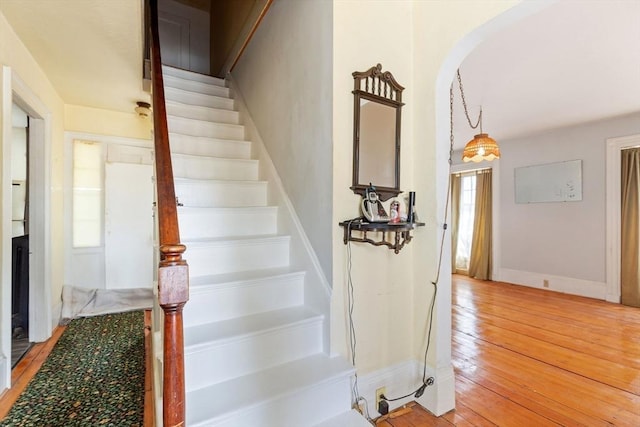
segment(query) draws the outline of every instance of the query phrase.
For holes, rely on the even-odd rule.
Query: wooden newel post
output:
[[[163,384],[163,423],[165,427],[185,426],[185,393],[183,320],[182,311],[185,304],[188,300],[188,265],[181,257],[186,248],[183,244],[175,245],[164,245],[160,247],[161,258],[158,277],[158,294],[159,304],[164,313]]]

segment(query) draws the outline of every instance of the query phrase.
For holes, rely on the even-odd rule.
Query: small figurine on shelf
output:
[[[400,204],[398,200],[393,200],[390,205],[390,223],[399,223],[400,221]]]

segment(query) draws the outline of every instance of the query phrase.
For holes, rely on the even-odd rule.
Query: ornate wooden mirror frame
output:
[[[354,81],[354,131],[353,172],[353,184],[350,188],[357,194],[364,196],[366,188],[373,184],[381,200],[386,200],[400,194],[400,143],[402,92],[404,88],[397,82],[389,71],[382,72],[382,64],[378,64],[366,71],[352,73]]]

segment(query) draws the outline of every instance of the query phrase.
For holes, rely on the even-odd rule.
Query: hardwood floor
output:
[[[640,426],[640,309],[584,298],[496,282],[484,282],[453,275],[452,315],[453,319],[452,344],[453,363],[456,373],[456,410],[437,418],[417,405],[410,405],[378,419],[378,427],[470,426]],[[35,345],[12,372],[13,388],[0,397],[0,420],[50,352],[64,329],[57,328],[51,340]],[[147,382],[145,426],[153,425],[151,382]]]
[[[455,275],[453,279],[452,312],[453,319],[452,354],[456,377],[456,410],[437,418],[416,405],[380,419],[377,425],[381,427],[405,427],[457,425],[464,426],[640,426],[640,309],[579,297],[495,282],[483,282]]]
[[[12,381],[12,388],[4,392],[0,397],[0,420],[5,417],[28,383],[40,368],[64,331],[65,326],[55,328],[51,338],[45,342],[34,344],[25,355],[12,370],[11,383]]]

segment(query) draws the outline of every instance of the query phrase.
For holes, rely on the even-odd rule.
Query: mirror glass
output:
[[[395,160],[396,108],[370,101],[366,99],[360,99],[360,114],[359,169],[358,183],[363,184],[373,183],[376,187],[392,187],[396,186],[395,177]]]
[[[379,198],[384,201],[400,193],[400,134],[402,98],[402,92],[404,88],[397,83],[390,72],[382,72],[382,66],[378,64],[365,72],[354,72],[354,119],[353,184],[351,188],[355,193],[364,196],[366,190],[371,183],[375,187]]]

